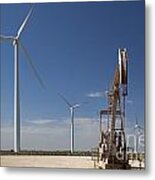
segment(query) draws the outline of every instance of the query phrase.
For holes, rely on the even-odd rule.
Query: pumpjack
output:
[[[118,59],[119,59],[117,64],[112,85],[109,91],[107,91],[107,99],[108,105],[106,109],[102,109],[100,112],[100,133],[99,152],[99,156],[101,162],[102,160],[105,164],[105,169],[130,169],[130,166],[128,162],[127,153],[126,141],[125,126],[125,99],[128,93],[127,92],[127,88],[128,58],[127,49],[123,48],[118,50]]]

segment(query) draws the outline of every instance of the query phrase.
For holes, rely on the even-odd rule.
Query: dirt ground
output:
[[[90,169],[94,168],[94,163],[89,156],[21,156],[23,155],[17,156],[12,156],[8,155],[10,156],[1,156],[1,166],[14,167],[41,167],[60,168],[85,168],[87,169],[92,168]]]
[[[5,155],[7,156],[3,155],[5,156],[1,156],[1,166],[8,167],[38,167],[57,168],[69,168],[88,169],[92,169],[97,168],[98,165],[92,161],[90,156],[44,156],[34,155],[36,156],[30,155],[32,156],[24,155]],[[132,167],[138,167],[140,166],[139,161],[129,161],[129,163],[131,166]],[[102,161],[99,165],[104,169],[105,169],[105,165]],[[144,168],[144,162],[142,162],[141,165],[142,168]]]

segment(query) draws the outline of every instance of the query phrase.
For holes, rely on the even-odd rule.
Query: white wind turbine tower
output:
[[[136,153],[140,152],[139,151],[139,137],[142,133],[143,132],[143,128],[138,124],[138,120],[136,116],[136,123],[134,127],[135,131],[136,139],[135,152]]]
[[[68,106],[70,110],[71,122],[71,139],[70,144],[71,142],[70,147],[71,153],[75,152],[74,151],[74,112],[76,108],[80,107],[80,104],[73,104],[75,105],[70,104],[68,100],[61,94],[58,94],[67,105]]]
[[[20,38],[23,31],[26,26],[29,19],[32,13],[33,10],[33,6],[28,13],[26,17],[19,28],[16,35],[14,36],[10,36],[0,35],[0,40],[1,42],[6,41],[8,41],[12,43],[14,47],[14,152],[19,152],[20,150],[20,96],[19,79],[19,48],[20,46],[26,56],[26,60],[27,60],[33,71],[33,72],[37,78],[42,87],[44,87],[44,85],[40,77],[35,68],[27,50],[26,50],[24,46],[21,42]]]

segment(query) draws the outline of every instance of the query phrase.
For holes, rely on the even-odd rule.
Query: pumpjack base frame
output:
[[[115,163],[117,164],[111,163],[109,163],[105,165],[105,169],[123,169],[126,170],[124,169],[129,170],[131,169],[131,166],[127,163],[121,162],[119,163]]]

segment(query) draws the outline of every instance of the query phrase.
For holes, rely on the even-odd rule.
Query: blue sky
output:
[[[44,81],[46,88],[42,89],[32,73],[26,62],[24,54],[20,51],[20,77],[21,109],[21,122],[30,121],[35,122],[39,120],[57,119],[57,121],[64,121],[69,118],[69,111],[63,101],[57,96],[57,92],[61,92],[71,103],[76,103],[86,101],[90,102],[87,104],[83,104],[76,112],[76,117],[80,119],[83,118],[97,119],[99,110],[106,107],[106,100],[105,96],[96,98],[91,98],[87,96],[91,93],[101,92],[104,93],[110,87],[118,59],[117,56],[117,50],[122,47],[127,48],[129,55],[129,90],[127,108],[127,125],[132,126],[135,121],[135,116],[137,116],[140,124],[144,127],[144,56],[145,58],[144,49],[144,1],[134,1],[130,2],[109,2],[77,3],[56,3],[36,4],[32,15],[24,31],[21,36],[21,40],[29,52],[39,73]],[[8,122],[13,123],[13,46],[9,43],[3,43],[1,46],[1,120],[2,124]],[[30,8],[29,4],[10,4],[8,5],[0,5],[1,9],[1,34],[10,35],[15,35],[20,25]]]

